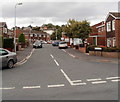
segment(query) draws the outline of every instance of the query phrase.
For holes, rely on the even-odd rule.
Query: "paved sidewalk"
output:
[[[32,45],[30,45],[22,51],[17,51],[18,61],[19,62],[25,58],[29,55],[33,48]]]
[[[117,65],[118,61],[118,58],[110,58],[99,56],[93,56],[89,55],[86,53],[82,53],[78,50],[71,48],[65,49],[67,52],[75,56],[75,58],[86,60],[94,61],[97,62],[101,62],[112,63],[116,63]]]

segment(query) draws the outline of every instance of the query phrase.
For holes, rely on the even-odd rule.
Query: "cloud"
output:
[[[37,25],[41,25],[44,23],[48,23],[61,24],[67,22],[68,18],[69,19],[83,20],[86,19],[92,22],[103,20],[104,20],[108,13],[108,12],[113,11],[117,11],[118,9],[118,3],[116,2],[24,2],[22,6],[17,6],[16,10],[17,14],[17,21],[18,25],[23,25],[31,24],[31,22],[35,22],[32,24]],[[9,19],[10,20],[11,19],[12,20],[11,24],[14,20],[15,14],[15,2],[11,2],[7,4],[5,4],[3,5],[2,14],[2,18],[3,16],[4,20],[10,23]],[[14,23],[10,25],[13,25],[14,27]]]

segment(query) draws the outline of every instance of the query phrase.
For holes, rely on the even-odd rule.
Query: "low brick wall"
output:
[[[86,47],[79,47],[79,51],[83,53],[86,53]]]
[[[107,52],[95,51],[89,51],[89,55],[98,56],[108,57],[112,58],[116,58],[120,57],[120,52]]]

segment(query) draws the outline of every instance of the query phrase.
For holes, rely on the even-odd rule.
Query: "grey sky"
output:
[[[85,19],[91,22],[91,26],[92,25],[96,23],[100,23],[98,22],[105,20],[106,17],[109,12],[119,11],[118,10],[118,2],[24,2],[22,6],[17,6],[17,26],[23,27],[21,26],[27,26],[31,24],[31,25],[35,26],[39,26],[45,23],[51,23],[61,25],[61,24],[65,24],[68,20],[68,19],[85,20]],[[16,2],[8,2],[6,5],[5,2],[3,6],[2,7],[2,18],[0,18],[0,20],[6,21],[9,28],[13,27],[14,25],[14,9]]]

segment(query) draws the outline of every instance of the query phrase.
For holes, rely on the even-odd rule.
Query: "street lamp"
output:
[[[22,5],[22,3],[17,3],[15,6],[15,26],[14,39],[14,52],[16,52],[16,11],[17,5]]]

